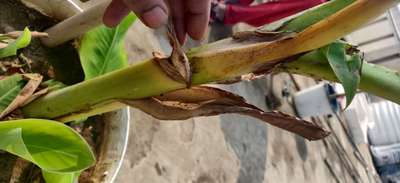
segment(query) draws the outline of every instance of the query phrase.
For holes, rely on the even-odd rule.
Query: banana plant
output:
[[[14,111],[24,106],[45,94],[66,87],[66,85],[53,80],[42,82],[43,77],[38,74],[16,74],[5,77],[0,80],[0,119],[3,119],[0,124],[0,136],[3,140],[0,143],[0,149],[8,152],[33,163],[42,169],[42,173],[43,177],[47,183],[72,183],[77,182],[81,172],[95,164],[95,157],[90,146],[76,131],[66,125],[53,120],[37,119],[22,119],[14,120],[19,116],[14,116]],[[99,27],[85,34],[80,49],[80,55],[87,80],[127,66],[127,58],[124,51],[123,44],[123,37],[130,26],[137,17],[131,15],[124,20],[122,24],[113,29],[106,28],[105,26]],[[29,45],[32,37],[39,37],[48,36],[45,34],[31,31],[27,28],[22,32],[11,32],[0,36],[4,42],[4,47],[0,49],[0,58],[16,55],[18,50]]]
[[[193,74],[191,84],[196,85],[233,80],[245,74],[263,71],[269,72],[293,65],[298,62],[299,58],[319,49],[333,42],[377,17],[398,2],[394,0],[373,1],[369,0],[333,0],[303,13],[253,31],[241,32],[229,38],[189,50],[186,54],[190,63]],[[121,100],[134,100],[156,96],[187,87],[186,83],[181,82],[167,74],[165,67],[161,67],[162,63],[170,58],[158,54],[153,58],[139,63],[48,94],[36,100],[22,109],[23,114],[30,117],[43,118],[68,118],[71,114],[79,117],[80,112],[94,114],[98,111],[102,112],[121,107]],[[380,67],[368,67],[372,64],[361,64],[364,72],[367,70],[374,73],[385,73],[393,77],[388,78],[378,74],[358,73],[361,89],[395,102],[400,103],[398,95],[399,91],[399,77],[397,72]],[[348,60],[340,62],[340,57],[347,57],[348,53],[337,53],[351,48],[342,49],[339,42],[334,44],[337,46],[331,46],[323,52],[330,52],[324,56],[329,56],[327,64],[332,65],[347,63]],[[348,77],[333,74],[341,74],[338,69],[332,70],[330,66],[329,73],[336,77],[325,78],[334,81]],[[327,75],[327,70],[313,70],[313,77],[320,78]],[[347,82],[354,86],[346,86],[347,90],[354,90],[358,81]],[[348,74],[362,67],[355,64],[352,69],[343,73]],[[381,91],[383,83],[389,87]],[[299,72],[299,74],[311,74]],[[349,95],[349,99],[353,98]]]
[[[317,140],[325,137],[330,133],[315,124],[276,111],[266,112],[248,103],[240,96],[218,89],[201,85],[211,83],[240,81],[243,75],[261,75],[273,72],[289,72],[342,83],[346,91],[347,104],[349,104],[354,96],[357,88],[400,104],[400,73],[389,69],[363,62],[361,54],[356,48],[344,42],[337,40],[379,16],[398,2],[397,0],[333,0],[319,6],[255,30],[236,33],[232,37],[192,49],[184,54],[171,31],[170,37],[174,52],[169,57],[156,52],[153,58],[127,67],[127,59],[122,46],[123,37],[128,27],[135,19],[132,14],[119,28],[111,29],[101,26],[87,33],[81,40],[79,51],[86,78],[84,82],[41,93],[31,89],[28,96],[22,100],[20,95],[29,83],[36,88],[39,78],[24,75],[6,79],[15,83],[16,93],[3,105],[5,109],[13,109],[3,115],[7,116],[16,109],[20,110],[24,118],[49,119],[62,122],[77,120],[129,106],[138,108],[158,119],[177,120],[200,116],[208,116],[226,113],[235,113],[251,116],[278,127],[300,135],[310,140]],[[44,176],[48,182],[73,181],[82,169],[91,165],[91,160],[66,172],[53,167],[47,168],[22,153],[13,153],[38,164],[44,171]],[[16,126],[8,127],[4,134],[16,133],[16,129],[24,129],[28,134],[30,129]],[[77,157],[89,159],[89,152],[82,154],[71,153]],[[84,148],[82,140],[69,139],[81,144],[78,148]],[[16,140],[21,142],[29,138]],[[69,128],[60,124],[65,130]]]

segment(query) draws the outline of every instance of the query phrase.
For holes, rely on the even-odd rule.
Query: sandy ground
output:
[[[346,124],[335,117],[312,119],[328,129],[332,130],[333,134],[324,140],[313,142],[306,141],[302,138],[270,126],[251,118],[235,115],[226,115],[204,118],[197,118],[185,121],[177,121],[167,122],[157,120],[137,110],[132,110],[131,133],[128,151],[121,171],[115,183],[235,183],[257,183],[278,182],[283,183],[296,182],[378,182],[371,164],[371,159],[365,144],[353,146],[345,131]],[[274,94],[282,104],[278,109],[286,112],[293,113],[289,97],[283,97],[281,93],[288,93],[289,96],[296,92],[292,79],[286,74],[280,74],[273,77],[269,77],[251,82],[244,82],[228,86],[221,86],[224,88],[244,96],[249,102],[267,110],[266,94]],[[168,50],[165,47],[166,42],[139,23],[130,30],[127,46],[130,61],[139,61],[150,57],[152,51]],[[314,80],[296,76],[294,80],[303,88],[316,84]]]

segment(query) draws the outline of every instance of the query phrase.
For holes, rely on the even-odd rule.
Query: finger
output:
[[[211,5],[210,0],[186,0],[186,11],[187,11],[185,16],[186,18],[186,30],[189,35],[194,39],[198,40],[202,39],[207,29],[210,13],[210,7]]]
[[[129,9],[133,10],[136,15],[141,19],[144,24],[151,28],[157,28],[167,23],[168,17],[168,9],[166,5],[163,0],[123,0],[125,3],[129,8]]]
[[[113,27],[117,25],[121,22],[123,18],[129,14],[130,10],[126,7],[125,3],[121,0],[113,0],[107,8],[105,12],[103,17],[103,21],[106,26]]]
[[[178,39],[181,44],[185,44],[184,43],[186,40],[186,33],[185,22],[184,9],[184,5],[182,2],[182,0],[170,0],[169,3],[171,10],[171,14],[174,25],[174,28]]]

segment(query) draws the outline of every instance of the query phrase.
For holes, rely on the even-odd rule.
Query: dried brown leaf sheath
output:
[[[185,83],[188,87],[191,85],[192,75],[191,66],[189,60],[177,38],[174,27],[172,22],[170,21],[168,25],[168,29],[167,31],[168,37],[172,46],[172,51],[171,55],[168,59],[164,59],[158,60],[160,66],[169,77],[179,82]]]
[[[182,120],[200,116],[211,116],[229,113],[235,113],[249,116],[257,118],[274,126],[281,128],[299,135],[310,140],[317,140],[326,137],[329,133],[320,127],[307,121],[296,118],[280,112],[265,112],[257,107],[247,103],[242,97],[220,89],[201,86],[199,87],[191,87],[193,88],[179,90],[151,98],[139,100],[126,100],[120,101],[126,104],[140,109],[158,119],[165,120]]]

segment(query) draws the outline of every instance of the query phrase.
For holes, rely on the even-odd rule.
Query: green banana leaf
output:
[[[2,113],[11,104],[21,91],[27,82],[27,81],[23,79],[22,75],[12,75],[14,76],[7,77],[1,80],[0,81],[0,113]]]
[[[43,173],[47,183],[72,183],[72,181],[64,180],[62,182],[60,178],[71,177],[73,174],[74,180],[77,176],[77,174],[91,166],[95,163],[95,158],[90,147],[86,142],[79,134],[69,127],[61,123],[49,120],[35,119],[24,119],[22,120],[4,121],[0,123],[0,149],[18,156],[35,164],[43,170]]]
[[[80,175],[80,172],[72,173],[61,174],[48,172],[42,170],[42,174],[47,183],[75,183],[77,182]]]
[[[121,24],[114,28],[109,28],[103,25],[96,28],[86,33],[82,38],[80,47],[79,51],[81,63],[83,68],[86,80],[99,76],[112,71],[120,69],[128,65],[127,59],[127,55],[124,48],[124,38],[127,31],[136,19],[135,14],[131,14],[123,20]]]
[[[19,38],[12,42],[11,42],[7,44],[9,45],[4,48],[0,49],[0,58],[2,58],[12,56],[17,54],[17,50],[23,48],[27,47],[30,43],[31,41],[31,33],[29,29],[27,28],[25,28],[23,32]]]
[[[360,82],[362,65],[362,60],[360,55],[356,54],[347,55],[346,50],[347,44],[338,41],[329,45],[324,48],[325,55],[332,69],[340,82],[343,86],[346,94],[346,108],[350,104],[354,97],[357,91]]]

